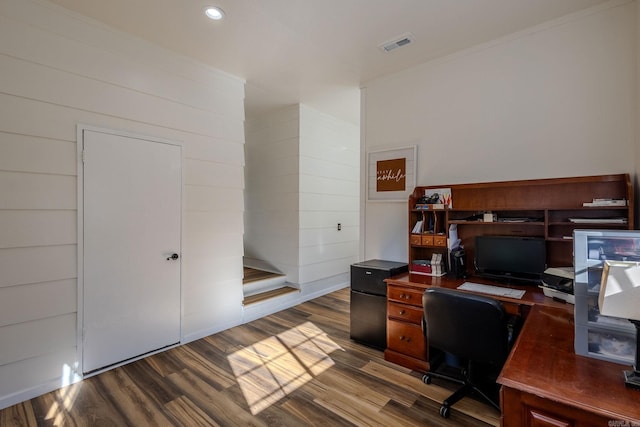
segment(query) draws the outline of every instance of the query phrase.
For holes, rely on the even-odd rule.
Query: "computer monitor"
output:
[[[476,274],[497,279],[508,279],[529,282],[533,284],[539,283],[546,266],[546,247],[544,238],[534,237],[502,236],[477,236],[475,240],[475,264]]]

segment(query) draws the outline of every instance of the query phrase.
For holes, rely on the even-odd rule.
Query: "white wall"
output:
[[[348,276],[351,264],[358,261],[359,225],[359,155],[360,144],[358,127],[303,105],[300,110],[300,153],[299,218],[300,222],[299,239],[300,252],[299,261],[299,283],[310,283],[334,276]],[[341,223],[341,231],[337,229],[337,223]]]
[[[366,84],[364,97],[364,153],[385,147],[418,145],[417,185],[431,185],[621,173],[635,174],[637,79],[636,2],[617,1],[576,14]],[[364,244],[365,258],[407,260],[407,224],[406,203],[363,203],[365,211]]]
[[[337,283],[348,283],[349,265],[358,260],[359,220],[359,127],[303,105],[295,105],[249,120],[246,125],[246,197],[245,256],[268,262],[287,275],[287,281],[298,285],[305,291],[305,286],[317,288]],[[336,230],[339,222],[343,230]]]
[[[78,363],[77,342],[78,282],[77,278],[76,129],[78,122],[183,142],[184,163],[183,296],[182,334],[184,342],[240,323],[242,316],[243,152],[244,82],[110,29],[41,0],[1,0],[0,5],[0,201],[0,371],[0,408],[61,386],[73,378],[71,371]]]

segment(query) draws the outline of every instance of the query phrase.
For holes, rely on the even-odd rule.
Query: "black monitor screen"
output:
[[[509,276],[525,278],[539,279],[546,268],[546,255],[545,242],[544,238],[528,237],[498,236],[477,236],[475,242],[475,265],[477,273],[481,274]]]

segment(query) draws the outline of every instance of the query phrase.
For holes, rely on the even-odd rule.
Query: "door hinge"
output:
[[[83,149],[81,153],[81,158],[83,163],[85,162],[86,158],[86,151]]]

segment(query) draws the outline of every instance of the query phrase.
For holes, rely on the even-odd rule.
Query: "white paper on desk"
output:
[[[450,251],[455,248],[458,247],[461,241],[458,237],[457,230],[457,224],[451,224],[449,228],[448,248]]]

